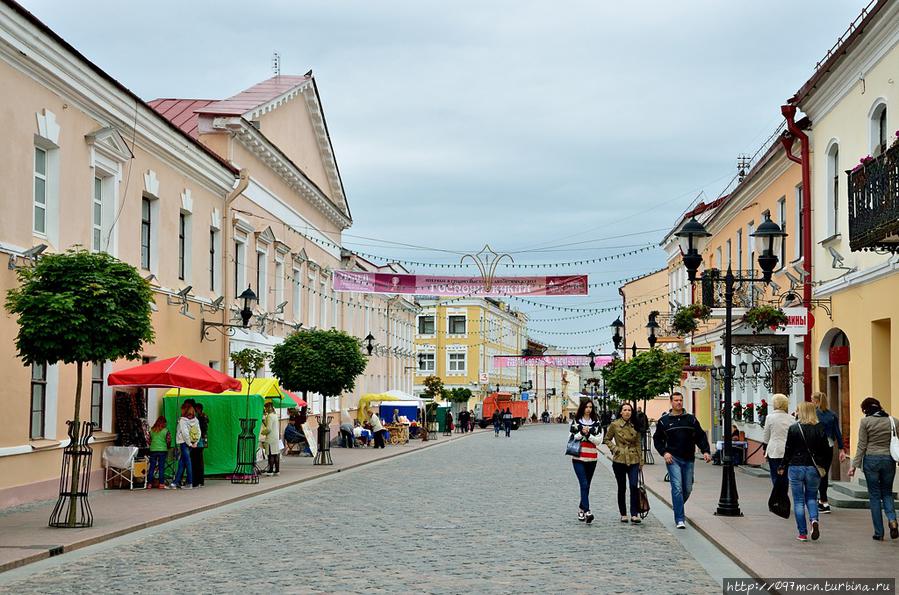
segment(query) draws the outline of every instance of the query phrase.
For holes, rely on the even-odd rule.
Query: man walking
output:
[[[698,447],[706,463],[711,461],[709,444],[707,436],[696,418],[683,409],[683,396],[678,392],[673,392],[670,398],[671,410],[658,420],[653,438],[655,448],[664,457],[670,481],[675,522],[678,529],[686,529],[684,507],[692,490],[695,449]]]

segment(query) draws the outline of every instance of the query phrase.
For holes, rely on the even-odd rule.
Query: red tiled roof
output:
[[[206,114],[229,115],[241,115],[257,107],[275,99],[299,85],[312,79],[311,73],[306,75],[280,75],[261,82],[227,99],[210,103],[197,111]]]
[[[198,139],[198,117],[196,110],[207,106],[216,100],[184,99],[156,99],[147,103],[157,112],[194,139]]]

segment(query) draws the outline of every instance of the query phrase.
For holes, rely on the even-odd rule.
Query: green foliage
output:
[[[239,351],[231,353],[230,358],[232,362],[236,365],[241,374],[246,380],[249,385],[255,379],[257,370],[263,368],[266,362],[271,356],[271,355],[258,349],[252,348],[246,348]]]
[[[433,399],[439,397],[443,397],[444,389],[444,384],[440,377],[435,375],[430,375],[424,379],[423,383],[425,387],[424,394]]]
[[[672,320],[672,328],[681,335],[687,335],[695,331],[698,327],[698,320],[706,321],[711,315],[711,309],[699,303],[680,307],[676,310]]]
[[[7,291],[6,310],[18,317],[19,331],[15,341],[18,356],[26,366],[35,363],[73,363],[138,358],[144,344],[154,340],[150,305],[153,301],[152,289],[135,268],[107,254],[73,249],[61,254],[49,254],[41,257],[32,268],[24,267],[16,270],[19,286]]]
[[[445,399],[454,402],[460,402],[458,403],[467,402],[472,396],[472,392],[470,389],[463,387],[456,387],[446,392],[446,396]]]
[[[271,368],[283,387],[290,391],[316,392],[326,397],[339,395],[354,388],[356,377],[364,372],[367,362],[361,351],[361,345],[358,339],[344,332],[335,329],[325,330],[301,330],[291,334],[281,343],[274,347]]]
[[[743,321],[756,333],[760,332],[773,327],[782,327],[789,321],[782,308],[765,305],[761,305],[749,309],[743,317]]]
[[[652,349],[626,361],[614,360],[602,369],[605,386],[618,401],[635,401],[645,398],[649,399],[669,391],[680,379],[684,361],[679,353],[663,351],[659,349]]]

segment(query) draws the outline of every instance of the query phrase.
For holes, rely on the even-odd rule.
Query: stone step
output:
[[[745,474],[755,477],[766,477],[770,478],[770,472],[760,467],[753,466],[747,465],[739,465],[735,467],[735,469]]]
[[[869,509],[869,504],[867,499],[856,498],[839,491],[834,490],[829,492],[828,497],[828,501],[832,508],[865,509]]]
[[[856,483],[837,481],[832,481],[829,485],[831,489],[854,498],[867,500],[868,497],[867,487]],[[893,500],[897,499],[897,492],[892,492]]]

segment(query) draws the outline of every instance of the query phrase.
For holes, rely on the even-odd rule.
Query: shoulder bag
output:
[[[565,451],[565,455],[576,457],[580,457],[581,453],[581,448],[582,446],[581,441],[576,438],[573,434],[568,441]]]
[[[890,455],[894,461],[899,462],[899,435],[897,435],[897,430],[895,425],[894,418],[890,415],[890,421],[892,430],[891,434],[890,443]]]
[[[827,474],[827,470],[823,467],[819,466],[815,460],[814,455],[809,447],[803,430],[801,424],[797,423],[798,428],[804,442],[807,450],[812,461],[819,474],[819,476],[823,478]]]
[[[643,472],[642,474],[642,467],[639,472],[638,486],[637,489],[638,511],[640,518],[646,518],[650,511],[650,506],[644,483]]]

